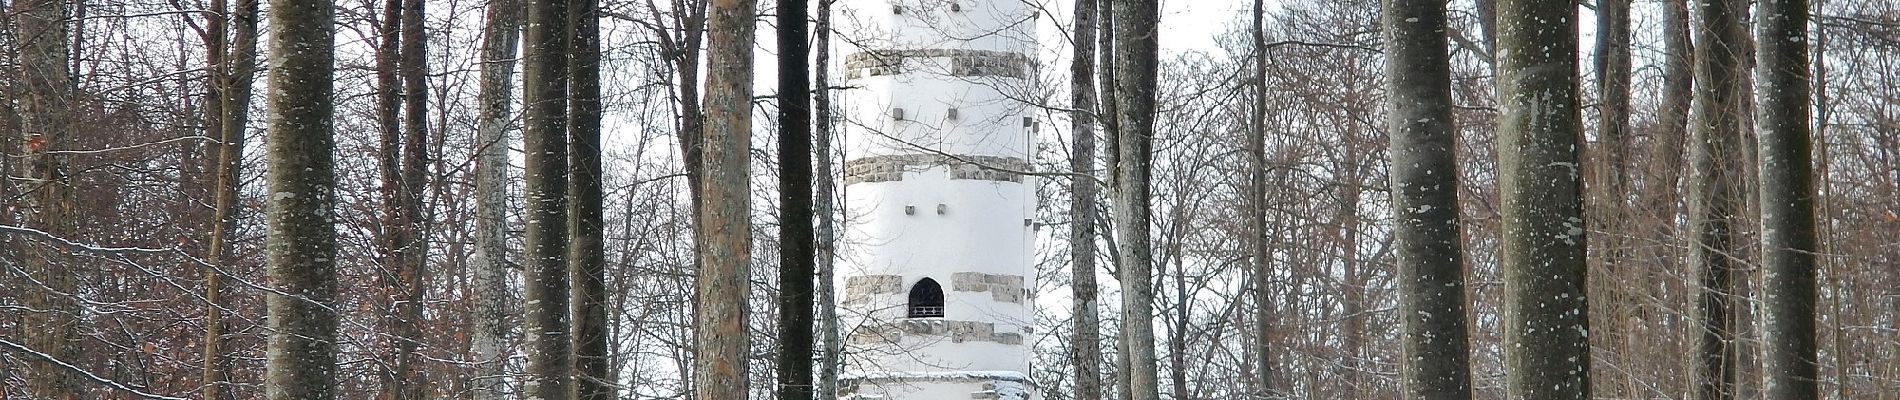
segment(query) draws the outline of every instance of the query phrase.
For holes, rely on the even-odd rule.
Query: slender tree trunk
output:
[[[1585,296],[1587,227],[1583,218],[1578,149],[1581,128],[1578,108],[1577,17],[1573,8],[1535,0],[1499,0],[1498,5],[1498,97],[1503,109],[1499,122],[1498,168],[1502,223],[1500,260],[1505,288],[1503,333],[1508,397],[1520,399],[1591,399],[1588,306]]]
[[[1597,298],[1595,315],[1598,334],[1593,335],[1599,348],[1609,349],[1606,364],[1632,369],[1643,363],[1633,348],[1635,334],[1622,322],[1634,317],[1629,312],[1634,303],[1629,288],[1642,278],[1626,276],[1631,270],[1621,266],[1626,257],[1622,239],[1628,232],[1629,221],[1625,199],[1628,195],[1626,164],[1629,136],[1631,58],[1630,53],[1629,0],[1599,0],[1596,10],[1597,35],[1594,54],[1597,92],[1599,96],[1596,146],[1590,149],[1593,179],[1589,184],[1589,222],[1599,234],[1591,237],[1589,257],[1593,272],[1597,277],[1591,280],[1595,289],[1590,291]],[[1631,380],[1596,380],[1600,394],[1618,398],[1635,396],[1634,373],[1630,373]],[[1625,382],[1628,386],[1614,386]]]
[[[1465,286],[1458,191],[1459,186],[1455,134],[1451,111],[1450,70],[1446,36],[1446,2],[1429,0],[1386,0],[1383,21],[1387,35],[1388,121],[1390,170],[1400,303],[1398,313],[1402,321],[1402,385],[1406,399],[1470,399],[1472,395],[1468,351]]]
[[[1680,185],[1687,139],[1687,125],[1695,78],[1692,68],[1694,57],[1690,34],[1690,16],[1687,0],[1665,0],[1662,4],[1665,55],[1663,61],[1663,87],[1656,125],[1650,144],[1638,204],[1655,205],[1644,207],[1640,238],[1664,245],[1654,246],[1644,255],[1656,268],[1647,268],[1642,278],[1667,282],[1662,289],[1646,289],[1644,295],[1656,298],[1658,305],[1647,306],[1638,314],[1644,316],[1675,315],[1688,307],[1684,299],[1686,292],[1676,278],[1664,279],[1682,271],[1686,256],[1680,243],[1678,222],[1682,213]],[[1667,330],[1660,327],[1646,327],[1646,336],[1664,339],[1646,341],[1650,346],[1643,354],[1664,354],[1674,358],[1669,362],[1652,362],[1647,365],[1645,378],[1657,384],[1659,392],[1672,396],[1686,396],[1685,380],[1680,372],[1688,364],[1678,358],[1688,355],[1680,348],[1686,341],[1685,331],[1671,324]],[[1639,214],[1632,208],[1630,215]]]
[[[27,176],[20,183],[24,226],[62,238],[75,234],[73,179],[69,158],[53,151],[70,150],[74,129],[71,112],[73,84],[68,73],[70,45],[67,30],[67,3],[62,0],[14,1],[11,8],[19,72],[11,90],[16,90],[22,140],[20,171]],[[80,351],[78,334],[82,310],[75,295],[78,262],[55,247],[23,243],[21,248],[26,274],[40,284],[28,286],[24,304],[34,311],[26,316],[23,330],[33,333],[25,345],[60,361],[71,362]],[[78,379],[49,361],[30,361],[26,376],[28,394],[39,399],[75,399],[82,394]]]
[[[827,400],[838,399],[837,380],[843,357],[843,344],[838,320],[835,292],[835,225],[836,217],[834,192],[836,188],[832,155],[833,127],[829,86],[830,28],[830,14],[833,0],[819,0],[815,17],[814,70],[814,82],[817,87],[812,96],[813,118],[816,122],[813,136],[815,192],[814,213],[817,217],[814,248],[818,285],[819,320],[821,325],[823,349],[816,393],[817,398]]]
[[[1074,374],[1075,400],[1103,400],[1099,311],[1097,304],[1096,228],[1098,195],[1095,132],[1096,92],[1095,77],[1097,0],[1075,0],[1074,6],[1073,50],[1071,64],[1071,114],[1073,140],[1071,166],[1070,233],[1072,309],[1073,329],[1071,358]]]
[[[813,400],[812,370],[813,348],[813,285],[815,272],[813,246],[811,143],[811,115],[810,60],[807,0],[778,0],[777,23],[778,75],[778,133],[777,144],[780,185],[779,189],[780,211],[779,242],[780,261],[779,282],[779,351],[777,357],[778,398],[782,400]]]
[[[1809,21],[1808,0],[1764,0],[1760,6],[1758,46],[1759,138],[1763,267],[1762,334],[1764,368],[1763,390],[1767,399],[1808,400],[1819,398],[1816,317],[1816,256],[1818,247],[1810,117],[1812,108],[1807,36]]]
[[[1119,267],[1122,297],[1122,356],[1128,383],[1123,391],[1133,400],[1159,400],[1154,329],[1151,321],[1154,315],[1154,262],[1151,245],[1151,178],[1157,94],[1158,40],[1158,3],[1153,0],[1111,0],[1114,25],[1121,28],[1113,31],[1115,60],[1114,96],[1119,102],[1114,126],[1119,162],[1114,165],[1117,178],[1114,196],[1117,237],[1121,262]]]
[[[426,61],[426,32],[423,24],[424,0],[402,0],[399,61],[402,89],[403,111],[401,176],[397,191],[397,226],[395,262],[398,275],[394,306],[396,310],[395,323],[391,328],[396,352],[395,376],[398,384],[393,393],[401,400],[419,400],[429,395],[429,380],[423,376],[420,357],[417,353],[422,339],[422,307],[427,285],[426,266],[428,251],[426,222],[423,217],[424,183],[428,162],[426,147],[428,143]]]
[[[1745,166],[1741,149],[1742,121],[1739,104],[1743,42],[1740,14],[1746,12],[1746,5],[1733,0],[1715,0],[1698,3],[1698,34],[1695,69],[1697,80],[1703,83],[1696,88],[1691,119],[1693,145],[1689,199],[1689,225],[1694,238],[1689,255],[1690,264],[1697,269],[1700,283],[1697,314],[1701,322],[1700,336],[1696,348],[1695,378],[1691,398],[1701,400],[1731,399],[1736,396],[1739,349],[1735,340],[1737,307],[1741,305],[1736,296],[1739,252],[1737,232],[1741,224],[1738,214],[1743,210],[1743,178],[1737,169]]]
[[[696,241],[699,264],[695,318],[696,354],[694,361],[697,400],[743,400],[748,398],[750,339],[746,329],[750,254],[750,139],[755,4],[754,0],[713,0],[708,19],[708,79],[705,100],[707,124],[703,139],[704,163],[699,173],[704,191],[700,194]]]
[[[1271,250],[1268,220],[1266,139],[1267,109],[1266,70],[1267,66],[1264,0],[1254,0],[1251,30],[1255,54],[1252,60],[1254,90],[1249,140],[1250,163],[1248,196],[1250,237],[1248,241],[1252,258],[1250,277],[1253,288],[1254,359],[1248,361],[1257,372],[1256,395],[1265,398],[1275,398],[1285,395],[1284,390],[1278,384],[1279,367],[1274,360],[1274,346],[1272,289],[1271,284],[1273,257]]]
[[[501,400],[506,398],[504,374],[507,355],[505,343],[510,335],[508,304],[512,303],[507,287],[507,244],[508,141],[505,136],[512,117],[511,109],[515,60],[522,21],[522,3],[518,0],[495,0],[488,3],[482,55],[475,175],[475,265],[471,284],[476,306],[475,327],[470,344],[477,366],[474,396],[475,400]]]
[[[568,129],[570,162],[567,188],[569,236],[569,265],[572,283],[571,305],[574,375],[572,398],[579,400],[613,400],[618,380],[612,374],[612,356],[609,352],[610,327],[604,251],[604,210],[602,188],[601,126],[602,112],[600,85],[600,6],[598,0],[573,0],[568,11],[572,32],[570,47],[571,63],[568,67],[570,108]]]
[[[378,333],[386,334],[377,336],[379,362],[375,363],[379,385],[376,398],[380,400],[406,400],[401,393],[406,384],[403,368],[407,365],[403,360],[402,342],[409,337],[403,334],[398,310],[405,291],[400,273],[406,264],[405,247],[408,242],[404,207],[402,127],[403,121],[401,36],[403,0],[384,0],[376,31],[378,43],[374,53],[376,84],[376,119],[379,136],[377,158],[380,183],[378,190],[381,218],[375,240],[377,281],[381,286],[378,295],[376,320]]]
[[[702,40],[706,34],[708,8],[711,0],[682,0],[672,4],[681,27],[674,51],[674,69],[678,77],[678,90],[680,113],[677,136],[688,181],[689,194],[697,198],[705,190],[700,171],[704,168],[704,141],[706,117],[702,102],[700,79],[702,64]],[[694,215],[700,214],[699,203],[695,201]]]
[[[218,56],[208,64],[215,71],[212,75],[213,96],[207,103],[217,103],[220,114],[207,116],[218,120],[208,124],[208,128],[214,126],[220,141],[217,154],[218,163],[213,230],[205,258],[209,264],[223,269],[233,257],[230,237],[238,217],[238,192],[240,188],[242,152],[257,59],[259,0],[239,0],[229,20],[236,42],[229,47],[221,45],[209,48],[210,53],[229,53]],[[214,269],[206,271],[205,295],[207,304],[205,346],[203,351],[201,393],[205,400],[219,400],[232,397],[224,389],[230,379],[226,351],[222,349],[225,325],[222,314],[226,306],[222,287],[223,271]]]
[[[525,36],[526,49],[523,72],[524,100],[524,213],[526,232],[524,240],[525,327],[527,334],[527,396],[547,400],[567,398],[570,394],[569,381],[572,369],[569,330],[569,289],[566,193],[568,167],[567,163],[568,37],[568,0],[529,0]]]
[[[265,398],[273,400],[329,400],[337,397],[336,334],[338,319],[334,306],[337,286],[335,212],[335,177],[333,165],[334,6],[330,0],[272,0],[270,8],[273,66],[270,70],[268,105],[271,114],[266,153],[269,160],[266,245],[268,282],[274,287],[266,296],[268,313],[267,369],[264,382]]]

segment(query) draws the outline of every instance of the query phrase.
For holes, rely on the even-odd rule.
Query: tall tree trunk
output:
[[[330,0],[272,0],[270,8],[273,66],[270,70],[268,105],[272,115],[267,137],[267,276],[274,289],[266,295],[268,314],[267,368],[264,385],[265,397],[272,400],[329,400],[337,397],[336,334],[338,319],[334,306],[337,286],[335,212],[335,179],[333,159],[334,9]]]
[[[1643,279],[1677,282],[1663,277],[1673,276],[1685,263],[1683,249],[1678,243],[1679,221],[1682,211],[1679,187],[1687,139],[1687,123],[1695,78],[1692,70],[1693,46],[1690,40],[1690,16],[1687,0],[1665,0],[1662,5],[1665,55],[1663,61],[1663,89],[1655,128],[1650,140],[1638,204],[1652,205],[1643,214],[1640,238],[1665,245],[1654,246],[1643,256],[1656,268],[1647,268]],[[1680,372],[1687,363],[1674,358],[1671,362],[1649,363],[1644,378],[1656,383],[1659,392],[1673,396],[1686,396],[1686,389]],[[1673,315],[1687,308],[1681,283],[1666,283],[1659,289],[1646,289],[1643,295],[1658,298],[1657,305],[1648,305],[1638,312],[1642,316]],[[1641,354],[1664,354],[1679,358],[1687,355],[1680,347],[1686,340],[1685,331],[1670,324],[1671,330],[1647,325],[1645,336],[1665,339],[1645,341],[1650,347]],[[1639,214],[1633,208],[1629,215]]]
[[[1591,280],[1598,310],[1594,313],[1598,334],[1592,335],[1614,360],[1601,360],[1627,369],[1641,364],[1633,347],[1635,334],[1620,323],[1634,317],[1629,312],[1635,297],[1627,293],[1642,278],[1626,276],[1632,269],[1620,267],[1626,258],[1622,239],[1628,234],[1629,218],[1625,199],[1628,195],[1626,164],[1629,135],[1631,57],[1630,53],[1629,0],[1599,0],[1596,10],[1597,35],[1594,54],[1597,91],[1599,96],[1596,146],[1590,149],[1593,179],[1589,184],[1589,221],[1600,234],[1590,237],[1590,262],[1597,277]],[[1635,397],[1634,374],[1628,380],[1598,380],[1599,393],[1613,397]],[[1626,386],[1613,386],[1617,383],[1630,383]]]
[[[1730,399],[1736,396],[1738,346],[1735,340],[1737,306],[1742,306],[1736,297],[1739,241],[1737,233],[1742,221],[1736,216],[1743,210],[1743,178],[1737,169],[1745,166],[1741,149],[1743,119],[1739,113],[1742,56],[1745,52],[1739,15],[1746,12],[1746,4],[1733,0],[1713,0],[1698,3],[1698,34],[1695,68],[1696,80],[1703,83],[1697,87],[1692,109],[1691,182],[1688,192],[1689,222],[1693,238],[1689,255],[1690,264],[1696,268],[1700,282],[1697,314],[1701,321],[1691,399],[1703,400]]]
[[[708,21],[708,76],[705,100],[707,123],[702,143],[704,162],[699,174],[704,191],[699,195],[696,242],[699,263],[695,317],[696,354],[694,365],[697,400],[743,400],[748,398],[749,356],[749,336],[746,328],[750,254],[750,144],[754,25],[757,4],[752,0],[713,0]]]
[[[525,325],[528,340],[527,359],[527,396],[540,399],[565,399],[570,395],[569,381],[572,370],[569,331],[569,289],[566,193],[568,167],[567,162],[568,38],[568,0],[529,0],[525,35],[526,51],[523,71],[525,180],[524,199],[526,230],[524,241]]]
[[[65,239],[75,233],[73,179],[68,157],[54,151],[70,150],[74,129],[71,111],[73,85],[68,74],[70,44],[67,33],[67,2],[63,0],[25,0],[13,2],[11,10],[19,72],[11,90],[17,90],[22,142],[20,171],[27,177],[20,184],[24,227]],[[25,318],[24,331],[33,333],[25,345],[60,361],[71,362],[80,349],[77,334],[82,310],[75,296],[77,262],[56,247],[21,243],[26,275],[41,285],[27,285],[24,304],[34,311]],[[29,362],[26,377],[28,394],[39,399],[77,399],[81,394],[78,379],[48,360]]]
[[[1254,359],[1248,361],[1258,373],[1255,395],[1264,398],[1275,398],[1284,394],[1278,383],[1279,367],[1274,360],[1272,322],[1273,307],[1271,281],[1273,260],[1268,233],[1268,220],[1266,139],[1267,107],[1266,70],[1267,66],[1264,0],[1254,0],[1251,30],[1255,55],[1252,59],[1254,90],[1249,140],[1250,163],[1248,197],[1249,241],[1252,262],[1250,276],[1253,293],[1253,311]]]
[[[1578,107],[1577,18],[1575,8],[1534,0],[1499,0],[1498,5],[1498,97],[1503,109],[1499,121],[1498,169],[1502,224],[1499,255],[1504,284],[1504,344],[1507,391],[1512,399],[1590,399],[1590,353],[1588,338],[1588,306],[1585,295],[1587,229],[1583,214],[1578,149],[1581,128]]]
[[[837,188],[832,157],[833,126],[829,82],[830,32],[830,14],[833,0],[819,0],[816,12],[814,54],[814,82],[817,87],[812,96],[813,118],[816,122],[813,138],[814,157],[814,213],[817,217],[814,248],[815,266],[818,277],[818,319],[821,325],[823,349],[815,397],[826,400],[837,399],[837,381],[842,362],[843,343],[838,321],[835,291],[835,229],[836,217],[834,192]]]
[[[779,49],[779,359],[779,399],[784,400],[811,400],[811,333],[811,280],[816,273],[811,252],[811,89],[811,48],[806,43],[811,33],[807,27],[806,0],[780,0],[777,14]]]
[[[423,25],[424,0],[402,0],[399,67],[402,82],[403,118],[402,160],[396,208],[399,235],[395,235],[397,280],[394,307],[397,313],[391,330],[395,340],[397,386],[394,393],[399,400],[419,400],[429,394],[429,380],[424,377],[417,352],[421,342],[422,308],[426,288],[427,232],[423,215],[424,183],[428,162],[426,147],[428,143],[426,61],[426,32]]]
[[[604,210],[602,188],[601,126],[602,112],[600,85],[600,0],[574,0],[568,9],[572,33],[570,46],[569,85],[570,110],[568,127],[570,161],[567,191],[569,206],[569,263],[572,282],[571,310],[575,376],[573,398],[579,400],[606,400],[615,398],[616,377],[612,375],[612,357],[609,346],[610,333],[604,247]]]
[[[1812,86],[1810,82],[1807,35],[1810,14],[1808,0],[1764,0],[1760,6],[1758,47],[1759,139],[1763,260],[1762,339],[1764,354],[1764,396],[1774,399],[1803,400],[1819,399],[1816,317],[1816,255],[1819,250],[1816,226],[1812,130],[1810,123]]]
[[[813,291],[814,275],[811,146],[811,99],[810,60],[807,0],[778,0],[777,22],[778,76],[778,131],[777,146],[780,184],[779,191],[780,209],[779,242],[780,261],[779,282],[779,351],[777,357],[778,398],[782,400],[813,400],[812,372],[814,309]]]
[[[1122,297],[1122,357],[1129,400],[1159,400],[1159,392],[1153,319],[1154,314],[1154,262],[1151,244],[1151,178],[1157,95],[1158,39],[1158,3],[1153,0],[1111,0],[1115,30],[1113,47],[1115,67],[1114,96],[1120,103],[1116,111],[1114,129],[1119,160],[1114,166],[1117,178],[1114,196],[1114,208],[1120,263],[1119,268]]]
[[[205,400],[219,400],[232,397],[224,390],[229,382],[228,357],[223,347],[225,325],[222,314],[227,303],[223,300],[223,269],[233,258],[233,249],[229,242],[238,217],[238,191],[241,185],[241,168],[245,129],[249,119],[249,106],[257,59],[259,0],[239,0],[229,20],[234,32],[235,43],[228,47],[221,44],[208,49],[209,54],[219,54],[210,58],[212,97],[206,104],[209,109],[214,102],[220,113],[207,116],[207,134],[216,134],[218,138],[214,221],[206,257],[209,264],[218,268],[206,271],[205,295],[207,306],[205,339],[201,367],[201,394]],[[225,20],[221,18],[212,18],[222,24]],[[225,10],[220,3],[215,9]]]
[[[1458,192],[1459,184],[1450,87],[1450,70],[1446,36],[1446,2],[1430,0],[1387,0],[1382,19],[1387,35],[1388,126],[1391,187],[1400,302],[1398,313],[1402,321],[1402,385],[1406,399],[1470,399],[1472,395],[1469,372],[1465,285]]]
[[[474,396],[475,400],[501,400],[506,398],[504,374],[507,357],[505,342],[510,335],[508,304],[512,302],[507,289],[507,244],[508,141],[505,136],[512,117],[511,109],[515,60],[522,21],[522,3],[518,0],[494,0],[487,4],[481,69],[475,175],[475,265],[471,285],[475,298],[475,327],[471,336],[471,351],[477,364]]]
[[[404,292],[400,272],[406,263],[404,244],[408,243],[404,208],[402,126],[403,121],[401,36],[403,0],[384,0],[376,31],[378,43],[374,53],[376,85],[376,120],[378,131],[377,167],[380,180],[378,190],[381,218],[375,239],[377,282],[382,285],[375,304],[377,329],[385,335],[377,335],[379,362],[375,363],[379,385],[376,398],[380,400],[405,400],[400,391],[404,386],[402,342],[407,337],[401,334],[398,307]]]
[[[1071,339],[1071,358],[1074,374],[1075,400],[1103,400],[1101,360],[1100,325],[1097,302],[1096,228],[1098,192],[1095,161],[1097,151],[1095,137],[1096,88],[1095,77],[1097,0],[1075,0],[1074,5],[1073,49],[1071,63],[1071,115],[1073,137],[1071,167],[1070,238],[1073,335]]]

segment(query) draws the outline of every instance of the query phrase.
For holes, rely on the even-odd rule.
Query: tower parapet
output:
[[[842,293],[838,300],[849,353],[841,386],[842,398],[924,400],[1033,399],[1035,387],[1028,377],[1033,320],[1032,217],[1036,203],[1030,166],[1037,124],[1022,98],[1033,77],[1035,8],[1023,0],[842,0],[837,6],[844,55],[841,67],[849,89],[842,91],[846,222],[837,273]]]

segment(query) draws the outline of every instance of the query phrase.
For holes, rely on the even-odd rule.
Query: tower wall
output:
[[[1034,9],[1021,0],[843,0],[837,5],[843,64],[838,66],[848,88],[842,93],[846,222],[838,267],[841,313],[850,357],[845,366],[846,397],[919,400],[988,398],[1027,399],[1033,390],[1027,378],[1030,356],[1033,229],[1029,224],[1036,202],[1029,170],[1036,124],[1022,100],[1033,75]],[[911,317],[911,290],[926,278],[941,286],[942,316]]]

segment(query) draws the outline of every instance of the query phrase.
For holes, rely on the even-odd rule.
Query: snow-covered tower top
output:
[[[841,0],[835,18],[842,57],[839,71],[849,89],[842,91],[846,222],[838,267],[841,313],[849,352],[842,394],[847,398],[962,399],[980,398],[1029,399],[1033,390],[1027,378],[1033,304],[1032,225],[1035,198],[1028,172],[1037,124],[1024,100],[1033,80],[1035,8],[1024,0]]]

